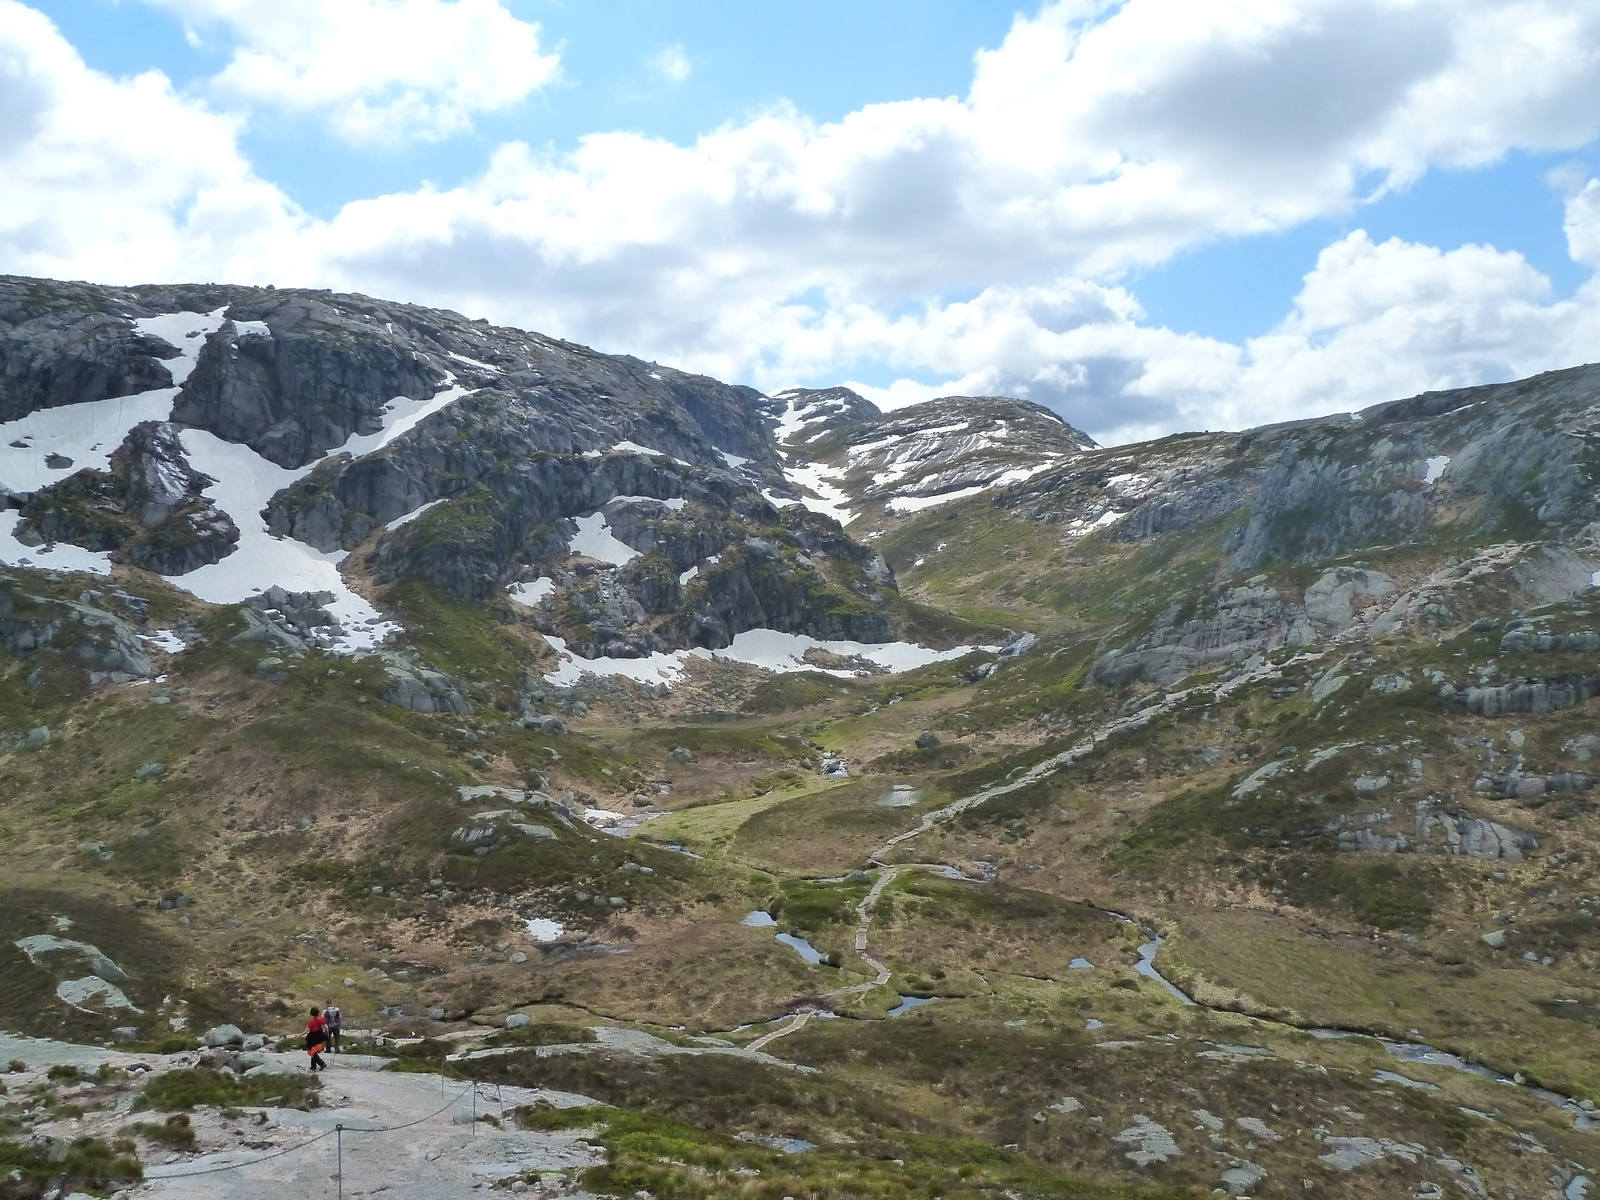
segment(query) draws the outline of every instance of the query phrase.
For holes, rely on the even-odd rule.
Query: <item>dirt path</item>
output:
[[[1206,694],[1220,698],[1245,685],[1281,676],[1285,666],[1320,660],[1326,652],[1300,654],[1282,665],[1268,665],[1213,684],[1205,684],[1165,694],[1160,702],[1133,714],[1101,725],[1071,747],[1034,765],[1015,780],[996,784],[923,815],[918,825],[884,842],[869,855],[869,862],[884,866],[883,857],[897,846],[922,835],[960,814],[993,798],[1017,791],[1050,776],[1093,752],[1101,743],[1118,733],[1141,728],[1157,717],[1171,711],[1192,696]]]
[[[487,1184],[522,1172],[560,1171],[599,1162],[599,1152],[579,1140],[578,1132],[540,1133],[498,1128],[473,1116],[500,1115],[540,1099],[562,1108],[594,1101],[573,1094],[466,1084],[436,1076],[343,1068],[336,1059],[324,1079],[323,1107],[307,1112],[274,1109],[266,1127],[243,1123],[251,1145],[146,1168],[146,1182],[130,1194],[157,1200],[281,1200],[285,1197],[337,1197],[340,1141],[343,1145],[343,1196],[351,1198],[380,1194],[387,1200],[465,1200]],[[194,1121],[203,1146],[228,1138],[230,1123],[215,1114],[200,1113]]]

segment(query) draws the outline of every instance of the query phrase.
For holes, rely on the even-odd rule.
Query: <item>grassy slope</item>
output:
[[[871,978],[850,955],[862,884],[805,882],[863,866],[867,850],[937,805],[1006,778],[1071,743],[1148,685],[1109,692],[1083,683],[1089,662],[1214,572],[1219,532],[1133,548],[1057,534],[975,506],[972,556],[909,566],[942,532],[929,518],[884,541],[907,583],[963,617],[1044,632],[1045,646],[974,685],[963,663],[880,680],[728,678],[716,705],[750,715],[731,719],[599,696],[576,736],[546,738],[503,723],[520,671],[538,671],[538,640],[517,626],[416,590],[398,596],[422,657],[484,689],[474,717],[408,715],[381,702],[377,667],[309,656],[277,684],[255,676],[256,651],[226,645],[230,614],[205,615],[213,643],[170,663],[167,705],[140,687],[85,693],[59,663],[35,692],[11,663],[0,681],[0,728],[60,731],[45,750],[8,756],[0,788],[0,825],[9,841],[8,941],[61,914],[123,962],[154,1037],[170,1014],[271,1022],[313,1000],[336,999],[359,1021],[394,1003],[478,1013],[544,1001],[566,1017],[721,1030],[778,1015],[795,998]],[[1532,828],[1568,865],[1337,854],[1323,814],[1353,811],[1356,770],[1406,775],[1396,797],[1447,793],[1469,806],[1483,738],[1501,747],[1514,723],[1529,763],[1573,769],[1560,747],[1585,728],[1587,709],[1498,723],[1469,717],[1418,689],[1391,698],[1365,688],[1375,673],[1442,666],[1456,675],[1498,654],[1493,630],[1441,645],[1395,640],[1326,705],[1257,688],[1152,722],[1047,781],[997,800],[907,846],[904,858],[998,865],[1003,883],[991,890],[913,873],[884,895],[871,936],[893,978],[842,1006],[855,1020],[818,1023],[772,1048],[877,1094],[936,1136],[1015,1146],[1030,1168],[1110,1181],[1131,1177],[1114,1134],[1140,1112],[1187,1132],[1193,1107],[1372,1135],[1337,1112],[1384,1106],[1382,1134],[1444,1146],[1480,1166],[1496,1159],[1481,1128],[1452,1121],[1453,1106],[1494,1107],[1572,1157],[1582,1153],[1553,1115],[1464,1076],[1413,1068],[1443,1092],[1374,1087],[1371,1044],[1317,1043],[1246,1013],[1420,1035],[1577,1092],[1600,1090],[1588,1004],[1595,935],[1570,901],[1598,891],[1582,847],[1596,826],[1585,795],[1535,810],[1500,801],[1494,819]],[[634,791],[668,780],[667,815],[630,843],[580,831],[480,858],[450,850],[458,783],[519,784],[536,770],[559,792],[625,809]],[[783,1099],[759,1121],[660,1105],[695,1089],[653,1066],[619,1100],[699,1129],[775,1131],[863,1149],[848,1108]],[[1311,1141],[1217,1150],[1184,1134],[1186,1157],[1140,1175],[1209,1191],[1228,1153],[1265,1162],[1274,1177],[1332,1182]],[[1077,903],[1083,899],[1158,920],[1173,936],[1162,957],[1172,975],[1239,1016],[1178,1008],[1131,969],[1137,936]],[[4,1024],[86,1036],[105,1023],[55,1006],[38,972],[2,962]],[[1236,804],[1231,786],[1287,745],[1299,754],[1343,740],[1363,745]],[[505,899],[581,929],[617,953],[534,951]],[[812,967],[741,917],[760,906],[845,964]],[[1521,910],[1514,952],[1493,952],[1476,938],[1497,910]],[[814,773],[823,749],[848,757],[853,778],[829,784]],[[645,1171],[635,1148],[664,1133],[653,1125],[616,1144],[617,1162]],[[1267,1045],[1268,1059],[1205,1058],[1214,1042]],[[897,993],[939,997],[931,1007],[882,1023]],[[135,905],[176,887],[196,902],[172,913]],[[1506,671],[1570,669],[1583,662],[1498,657]],[[1148,1033],[1167,1039],[1131,1053],[1095,1049],[1107,1037],[1141,1043]],[[910,808],[879,805],[896,782],[921,793]],[[1058,1091],[1083,1102],[1081,1122],[1050,1112]],[[1340,1181],[1352,1195],[1385,1194],[1377,1177]],[[78,849],[92,839],[116,851],[104,864]],[[167,774],[137,781],[135,768],[158,759]],[[1496,1162],[1500,1182],[1522,1180],[1519,1164]],[[596,909],[591,896],[623,896],[625,909]],[[944,745],[920,752],[911,743],[931,729]],[[1549,968],[1520,959],[1528,946],[1555,959]],[[1301,1062],[1329,1069],[1308,1091]],[[568,1078],[541,1059],[544,1083]]]

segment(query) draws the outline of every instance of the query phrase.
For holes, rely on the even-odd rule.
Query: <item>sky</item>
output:
[[[887,408],[949,394],[1025,396],[1108,443],[1345,411],[1430,389],[1503,381],[1600,357],[1600,0],[843,0],[61,0],[0,0],[0,272],[116,283],[209,281],[335,288],[441,307],[772,390],[845,383]]]

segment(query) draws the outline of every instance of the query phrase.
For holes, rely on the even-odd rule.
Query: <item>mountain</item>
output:
[[[765,408],[774,417],[784,472],[807,507],[837,518],[854,532],[879,535],[899,517],[1029,479],[1097,445],[1043,406],[1009,398],[949,396],[885,413],[847,388],[789,390],[775,395]]]
[[[0,1056],[24,1063],[0,1103],[0,1195],[113,1189],[151,1175],[287,1149],[281,1135],[226,1115],[353,1097],[422,1124],[438,1196],[483,1183],[546,1195],[1584,1196],[1598,1177],[1600,733],[1600,367],[1413,397],[1314,420],[1103,448],[1037,405],[999,397],[949,397],[885,413],[845,387],[771,395],[435,310],[320,292],[191,285],[124,288],[6,278],[0,299]],[[334,1000],[387,1073],[318,1088],[284,1056],[196,1044],[296,1034],[308,1006]],[[427,1115],[472,1079],[502,1099],[477,1140],[428,1134]],[[308,1152],[239,1168],[238,1187],[325,1187],[328,1164]],[[364,1190],[410,1185],[402,1162],[363,1150],[346,1165]],[[133,1105],[196,1109],[189,1126],[129,1121]]]

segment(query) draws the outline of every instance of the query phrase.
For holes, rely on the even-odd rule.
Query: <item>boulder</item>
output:
[[[250,1067],[242,1073],[247,1077],[258,1077],[268,1075],[290,1075],[306,1073],[307,1067],[301,1064],[296,1057],[285,1055],[270,1055],[260,1064]]]
[[[128,682],[151,675],[151,663],[135,629],[122,619],[92,605],[23,593],[8,581],[0,580],[0,649],[20,659],[49,648],[62,651],[88,669],[91,682]]]
[[[237,1025],[225,1024],[213,1027],[205,1032],[201,1039],[203,1044],[210,1048],[229,1046],[242,1046],[245,1036],[243,1032]]]

